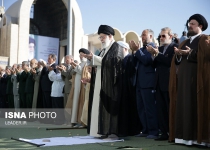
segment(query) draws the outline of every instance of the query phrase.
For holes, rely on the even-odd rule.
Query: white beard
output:
[[[104,43],[101,43],[102,49],[106,48],[110,45],[111,41],[107,36],[106,39]]]
[[[128,55],[130,53],[127,51],[123,51],[123,53],[124,57]]]
[[[28,55],[28,60],[30,60],[34,58],[34,52],[29,52]]]

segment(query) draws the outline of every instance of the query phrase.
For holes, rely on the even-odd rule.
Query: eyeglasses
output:
[[[101,40],[105,39],[107,36],[103,35],[105,36],[99,36],[98,39]]]
[[[160,35],[160,39],[162,36],[162,38],[166,38],[166,36],[164,35]]]

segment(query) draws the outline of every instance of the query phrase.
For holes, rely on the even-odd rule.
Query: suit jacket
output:
[[[49,80],[48,76],[49,72],[48,68],[47,67],[43,67],[40,78],[40,82],[41,86],[43,92],[50,92],[51,91],[51,87],[53,82]],[[56,72],[56,64],[55,63],[50,66],[53,68],[54,68],[54,72]]]
[[[136,80],[136,87],[139,88],[154,88],[155,78],[155,69],[153,65],[153,60],[150,53],[146,50],[146,47],[143,47],[135,53],[135,57],[137,60],[136,67],[137,71]],[[153,46],[153,43],[149,44]]]
[[[0,77],[0,96],[5,96],[6,95],[7,83],[7,77],[6,79],[7,75],[5,73],[1,79]]]
[[[72,79],[72,75],[74,72],[74,70],[72,66],[71,65],[70,69],[66,70],[68,71],[63,71],[61,72],[61,76],[63,80],[65,83],[64,89],[64,93],[69,94],[70,93],[71,85],[72,87],[72,82],[70,80]]]
[[[19,82],[19,86],[18,93],[20,94],[24,94],[25,92],[25,88],[27,76],[27,74],[24,70],[22,73],[18,73],[17,76],[17,81]]]
[[[156,68],[155,86],[156,87],[158,83],[161,90],[162,91],[168,91],[169,84],[169,80],[170,72],[171,61],[174,55],[174,47],[178,47],[178,44],[174,43],[171,43],[167,48],[164,54],[163,55],[164,46],[159,47],[159,53],[157,57],[155,57],[154,62],[154,64]]]
[[[33,74],[31,72],[27,72],[27,76],[25,89],[25,93],[28,93],[33,94],[34,92],[34,84],[35,82],[33,78]]]
[[[11,75],[9,75],[5,78],[7,78],[7,85],[6,94],[13,94],[13,84],[11,80]]]

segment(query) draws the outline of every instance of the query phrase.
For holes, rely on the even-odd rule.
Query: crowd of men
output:
[[[159,35],[160,47],[156,46],[153,42],[154,32],[150,29],[143,30],[141,35],[143,47],[136,41],[131,40],[128,44],[122,41],[115,42],[114,37],[115,33],[113,28],[107,25],[101,25],[98,30],[99,39],[101,42],[102,50],[97,56],[83,47],[79,51],[81,64],[68,54],[65,58],[65,64],[60,65],[56,65],[56,55],[50,54],[47,61],[33,59],[29,62],[24,60],[21,64],[14,64],[12,67],[8,66],[4,69],[0,68],[1,73],[0,80],[0,108],[15,108],[16,112],[20,108],[55,108],[64,110],[62,113],[58,112],[60,118],[46,122],[57,124],[65,124],[70,126],[81,127],[87,126],[87,131],[89,135],[99,138],[118,139],[119,136],[128,136],[145,137],[149,139],[164,140],[181,144],[210,146],[210,70],[210,37],[201,33],[209,27],[206,20],[201,14],[193,14],[187,21],[187,25],[188,32],[183,32],[183,36],[179,40],[175,40],[172,30],[168,27],[162,28]],[[42,122],[46,123],[43,119]]]

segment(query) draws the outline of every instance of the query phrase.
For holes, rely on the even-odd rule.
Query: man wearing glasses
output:
[[[156,100],[157,112],[159,128],[161,130],[162,134],[156,139],[154,140],[168,140],[169,124],[169,101],[170,103],[169,96],[169,80],[171,61],[172,60],[174,53],[174,47],[178,47],[178,44],[172,42],[173,34],[172,30],[170,28],[166,27],[161,29],[160,38],[160,45],[162,45],[162,46],[158,48],[159,47],[153,48],[152,46],[148,46],[147,48],[148,52],[150,52],[154,61],[154,65],[156,69],[156,73],[155,86],[156,94],[155,92]]]

